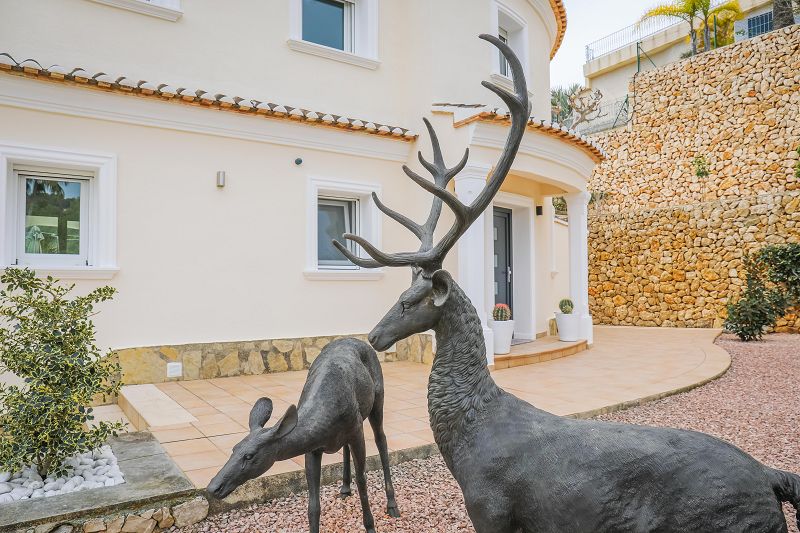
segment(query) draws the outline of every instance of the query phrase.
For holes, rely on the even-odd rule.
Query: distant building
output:
[[[627,101],[630,81],[637,72],[658,68],[682,58],[691,50],[688,23],[669,17],[651,19],[619,30],[586,46],[586,62],[583,68],[587,87],[601,91],[604,96],[603,108],[598,118],[583,126],[581,130],[585,132],[600,131],[619,126],[627,121]],[[739,41],[760,35],[773,29],[772,0],[739,0],[744,16],[734,24],[735,41]],[[714,0],[713,4],[721,3],[721,0]]]

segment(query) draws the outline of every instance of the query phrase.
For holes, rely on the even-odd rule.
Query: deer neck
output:
[[[473,305],[460,287],[453,283],[443,314],[435,329],[437,347],[428,386],[428,406],[431,426],[438,446],[446,462],[451,465],[454,447],[468,442],[470,431],[483,416],[487,405],[502,392],[491,377],[486,362],[485,344],[481,322]]]
[[[277,460],[286,460],[312,452],[326,447],[327,442],[330,438],[330,428],[322,424],[313,422],[314,417],[304,412],[303,406],[298,406],[298,421],[296,427],[284,437],[280,441],[280,447],[276,456]]]

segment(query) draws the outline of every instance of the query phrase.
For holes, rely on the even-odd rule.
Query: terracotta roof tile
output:
[[[214,93],[191,87],[177,87],[164,83],[155,83],[142,80],[138,81],[125,76],[112,76],[104,72],[90,73],[79,67],[70,69],[57,65],[45,68],[37,60],[29,59],[19,62],[7,53],[0,53],[0,72],[54,82],[161,100],[168,100],[185,104],[218,109],[243,114],[261,115],[265,117],[297,121],[332,128],[359,131],[363,134],[377,135],[404,141],[414,141],[418,135],[409,129],[361,120],[354,118],[270,103],[240,97]]]
[[[528,123],[528,129],[536,131],[563,139],[567,143],[575,145],[589,154],[595,162],[600,162],[608,157],[607,153],[596,143],[587,137],[563,125],[546,120],[530,117]],[[468,115],[461,113],[454,125],[456,128],[476,121],[491,122],[503,124],[511,124],[508,109],[472,104],[434,104],[433,109],[440,112],[453,112],[457,110],[465,111]]]
[[[552,59],[555,55],[563,42],[567,26],[567,15],[563,0],[550,0],[551,5],[556,18],[558,33],[553,48],[552,47],[550,58]]]

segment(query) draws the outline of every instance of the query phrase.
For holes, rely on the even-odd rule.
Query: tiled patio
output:
[[[718,375],[726,369],[730,361],[726,352],[712,343],[719,330],[610,327],[595,327],[595,345],[589,350],[562,358],[531,365],[494,371],[492,375],[501,387],[538,407],[560,415],[571,415],[589,412],[687,387]],[[164,425],[164,417],[152,414],[159,423],[150,423],[152,432],[196,486],[204,487],[227,459],[233,446],[245,435],[251,406],[259,397],[268,396],[274,401],[273,424],[290,404],[297,402],[307,373],[305,371],[158,384],[157,388],[171,399],[166,407],[154,400],[144,399],[148,409],[184,410],[186,417],[180,425]],[[386,387],[385,429],[390,450],[411,448],[434,442],[428,423],[426,390],[429,367],[415,363],[396,362],[383,364]],[[302,469],[303,457],[277,463],[267,474],[273,474]],[[339,462],[342,454],[325,455],[324,464]],[[368,439],[368,454],[377,454],[374,440]],[[112,408],[105,411],[104,417],[115,416]],[[371,429],[364,432],[371,438]]]

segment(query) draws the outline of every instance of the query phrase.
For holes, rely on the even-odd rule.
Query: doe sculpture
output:
[[[273,405],[269,398],[261,398],[255,404],[249,416],[250,433],[234,447],[231,457],[209,484],[207,491],[216,498],[224,498],[246,481],[264,473],[277,461],[305,454],[305,467],[309,496],[308,518],[311,533],[320,533],[320,482],[322,453],[334,453],[343,448],[343,483],[339,493],[344,497],[351,495],[351,451],[355,469],[355,477],[362,508],[364,527],[368,533],[374,533],[374,519],[369,506],[365,469],[366,451],[362,424],[367,418],[373,430],[383,468],[388,514],[393,517],[399,517],[390,470],[386,437],[383,428],[384,382],[376,352],[365,342],[350,338],[330,342],[311,365],[297,407],[291,405],[281,419],[272,428],[264,428],[272,413]]]
[[[510,109],[511,125],[505,147],[483,190],[470,205],[464,205],[446,188],[449,181],[464,167],[469,153],[453,168],[446,168],[435,132],[426,120],[433,147],[433,163],[419,155],[420,162],[433,176],[432,182],[403,166],[404,173],[435,197],[427,220],[421,225],[374,199],[380,210],[415,234],[421,242],[418,252],[382,253],[363,238],[348,233],[344,237],[359,244],[372,259],[358,257],[337,241],[337,248],[353,262],[365,268],[411,266],[413,274],[412,283],[368,336],[371,344],[379,351],[410,335],[431,329],[435,330],[437,349],[428,384],[428,407],[431,427],[439,450],[463,492],[469,515],[478,533],[715,532],[787,532],[787,526],[780,502],[791,502],[796,509],[800,504],[800,476],[767,467],[733,445],[700,432],[568,419],[545,412],[497,387],[487,368],[481,322],[468,297],[441,264],[457,240],[488,207],[510,169],[529,120],[528,92],[522,66],[510,48],[492,36],[480,35],[500,49],[512,68],[514,93],[487,82],[482,84],[498,95]],[[436,245],[432,237],[444,202],[455,213],[455,222]]]

